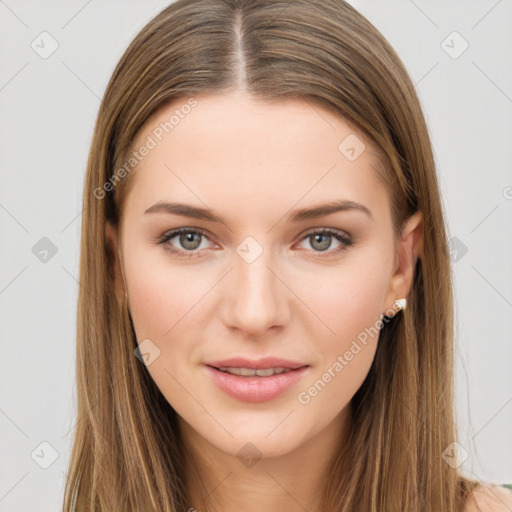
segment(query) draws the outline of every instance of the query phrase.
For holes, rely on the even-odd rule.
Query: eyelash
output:
[[[199,257],[200,250],[190,251],[183,251],[175,248],[167,244],[168,241],[183,233],[189,233],[198,234],[210,240],[206,232],[198,228],[178,228],[160,237],[157,243],[164,245],[165,250],[176,256],[184,258],[190,258]],[[326,228],[306,233],[301,239],[300,242],[314,235],[325,235],[332,236],[343,245],[339,248],[334,250],[318,251],[311,251],[316,254],[312,258],[321,258],[331,256],[345,250],[354,243],[352,239],[343,232],[327,228]]]

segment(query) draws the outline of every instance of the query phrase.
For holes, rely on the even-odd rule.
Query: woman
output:
[[[379,32],[362,16],[343,1],[177,0],[143,28],[122,57],[105,92],[94,133],[85,182],[77,342],[78,419],[63,510],[225,511],[238,510],[379,511],[434,511],[510,510],[512,493],[500,487],[482,488],[459,473],[453,398],[452,290],[444,220],[428,132],[414,88],[398,56]]]

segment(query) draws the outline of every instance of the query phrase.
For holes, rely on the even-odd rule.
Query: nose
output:
[[[266,251],[264,251],[256,260],[249,263],[235,253],[234,258],[234,268],[229,274],[226,284],[224,299],[221,308],[224,324],[231,328],[235,328],[241,331],[247,336],[263,335],[270,329],[284,326],[288,323],[290,314],[287,295],[289,291],[282,281]]]

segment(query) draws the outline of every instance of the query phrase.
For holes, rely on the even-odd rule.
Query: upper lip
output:
[[[237,357],[228,359],[203,363],[216,368],[225,368],[229,367],[234,368],[262,369],[279,368],[284,368],[293,370],[309,365],[302,363],[274,357],[267,357],[255,360],[246,359],[246,358]]]

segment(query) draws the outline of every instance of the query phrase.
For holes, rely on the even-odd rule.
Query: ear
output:
[[[110,273],[114,280],[115,293],[119,301],[123,301],[125,294],[125,289],[118,247],[118,231],[117,226],[113,225],[111,222],[107,221],[105,229],[106,242],[110,252],[110,256],[108,260]]]
[[[411,290],[414,276],[414,271],[418,258],[422,256],[423,250],[423,216],[421,212],[417,211],[408,219],[402,231],[399,241],[395,258],[395,266],[393,274],[390,280],[389,287],[386,297],[385,304],[385,311],[392,309],[397,310],[393,303],[398,299],[407,298]]]

